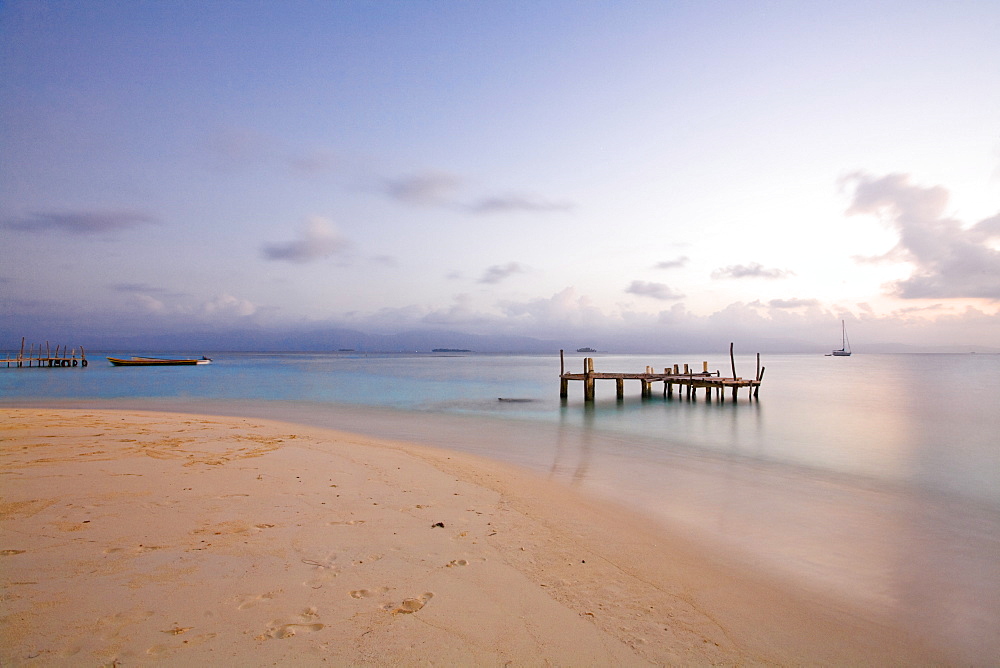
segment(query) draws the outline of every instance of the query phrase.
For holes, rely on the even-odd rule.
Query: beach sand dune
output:
[[[511,467],[461,454],[266,420],[128,411],[2,409],[0,433],[0,664],[5,665],[535,665],[693,665],[914,664],[936,659],[920,642],[890,624],[800,593],[730,564],[642,519]]]

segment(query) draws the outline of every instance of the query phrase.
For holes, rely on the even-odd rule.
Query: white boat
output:
[[[834,350],[826,356],[851,356],[850,344],[846,334],[846,326],[844,321],[842,319],[842,348]]]

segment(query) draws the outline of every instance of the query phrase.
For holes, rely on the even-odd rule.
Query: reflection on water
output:
[[[942,492],[900,483],[901,476],[874,475],[871,467],[920,463],[920,451],[905,440],[906,428],[890,433],[882,449],[879,432],[865,431],[871,420],[855,419],[850,428],[866,437],[850,447],[878,451],[861,464],[821,468],[824,458],[779,457],[760,440],[768,408],[760,406],[728,413],[710,428],[730,430],[728,448],[708,448],[683,442],[641,443],[618,436],[608,437],[591,428],[606,407],[568,416],[560,429],[550,476],[634,507],[714,546],[722,554],[736,556],[770,572],[794,579],[801,587],[833,596],[904,621],[907,627],[955,651],[960,660],[975,662],[1000,656],[1000,641],[994,630],[1000,625],[1000,519],[995,507]]]
[[[795,580],[805,589],[824,592],[905,619],[913,630],[955,650],[961,661],[995,664],[1000,652],[1000,457],[1000,418],[994,404],[1000,393],[1000,356],[935,355],[771,356],[759,401],[664,400],[658,393],[643,401],[637,381],[618,402],[613,381],[598,382],[596,402],[585,404],[579,382],[564,403],[558,399],[558,358],[523,356],[473,356],[469,357],[273,355],[227,357],[217,354],[212,367],[143,370],[90,367],[87,372],[34,370],[0,373],[0,391],[8,404],[18,397],[64,397],[126,400],[137,407],[257,415],[425,443],[508,461],[628,506],[714,546],[721,553]],[[665,357],[601,356],[597,370],[637,370],[684,361]],[[753,369],[753,357],[737,357],[737,369]],[[534,401],[503,402],[500,397]],[[696,363],[709,356],[689,356]]]

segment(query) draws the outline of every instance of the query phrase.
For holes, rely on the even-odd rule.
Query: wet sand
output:
[[[333,664],[566,665],[888,665],[939,663],[943,658],[890,620],[811,594],[719,558],[702,545],[620,509],[508,465],[455,452],[264,419],[131,411],[0,408],[0,628],[2,665],[299,665]]]

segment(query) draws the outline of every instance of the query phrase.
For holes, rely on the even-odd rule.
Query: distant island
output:
[[[596,353],[597,351],[598,350],[588,347],[584,347],[582,348],[578,348],[576,352],[583,353]]]
[[[431,352],[438,353],[470,353],[474,351],[467,349],[438,348],[434,348]]]

